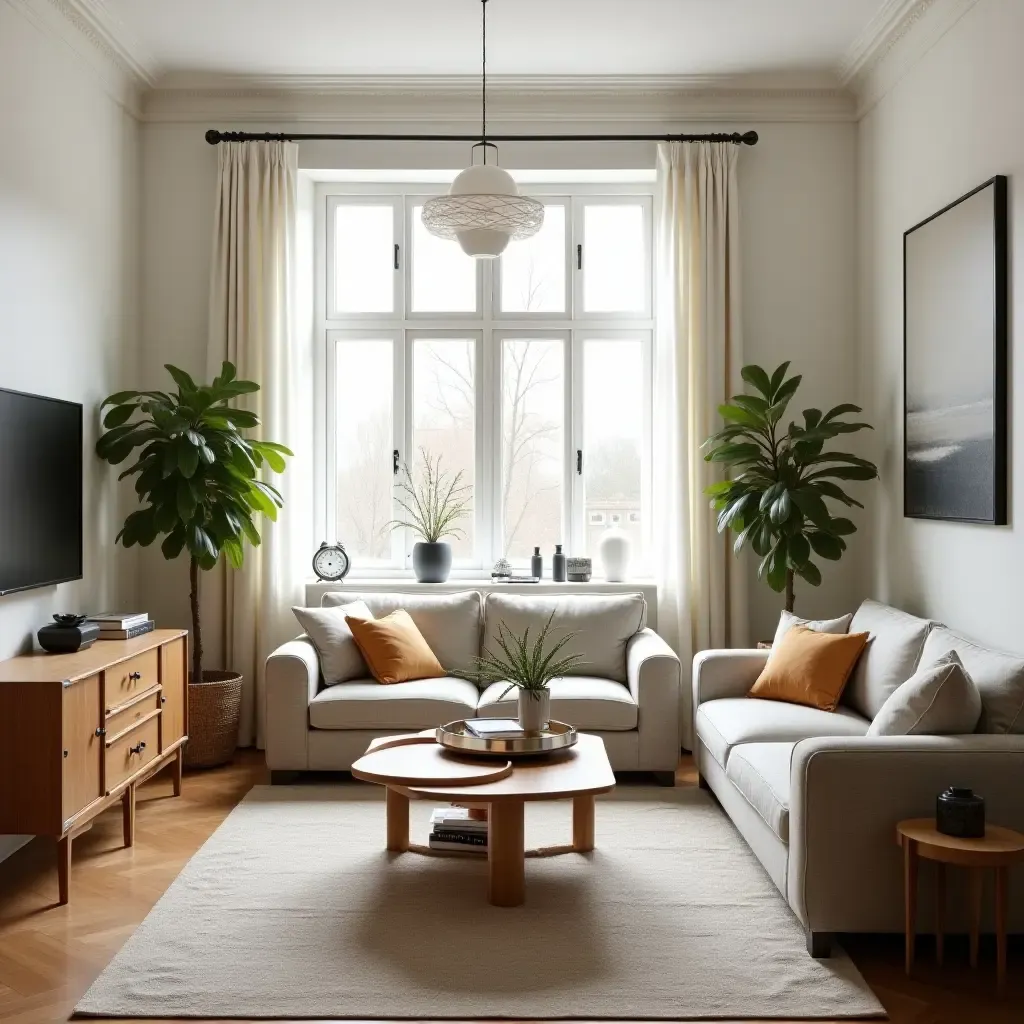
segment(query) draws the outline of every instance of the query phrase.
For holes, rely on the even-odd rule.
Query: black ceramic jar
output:
[[[950,787],[938,796],[936,803],[936,826],[938,831],[943,834],[960,838],[982,838],[985,834],[985,810],[984,799],[970,788]]]

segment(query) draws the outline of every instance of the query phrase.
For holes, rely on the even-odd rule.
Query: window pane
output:
[[[644,208],[641,204],[588,205],[584,209],[583,305],[586,312],[640,312],[646,308],[646,289],[645,284],[647,263],[644,241]]]
[[[475,474],[475,343],[468,339],[421,339],[413,342],[413,439],[415,475],[423,470],[425,451],[432,461],[440,457],[440,467],[453,483],[455,474],[462,473],[460,486],[473,487]],[[457,523],[463,535],[449,538],[455,559],[470,560],[474,551],[474,517],[472,512]],[[474,494],[470,489],[471,509],[475,506]]]
[[[335,255],[334,269],[335,311],[365,313],[394,312],[394,211],[391,205],[342,204],[336,207],[334,243]]]
[[[566,250],[565,227],[565,207],[561,205],[548,205],[545,210],[544,224],[540,231],[530,239],[511,242],[500,259],[501,281],[501,312],[565,312],[565,272]]]
[[[501,472],[502,554],[516,564],[527,563],[535,545],[540,545],[548,563],[555,543],[562,543],[562,515],[564,472],[564,349],[562,340],[506,339],[502,346],[502,459]]]
[[[430,234],[422,224],[422,205],[416,205],[412,211],[412,260],[411,307],[414,312],[472,312],[477,310],[477,272],[476,261],[464,253],[455,241],[438,238]]]
[[[585,532],[588,555],[597,556],[599,538],[608,527],[619,527],[631,537],[633,566],[641,561],[643,536],[642,477],[645,397],[642,343],[638,340],[587,339],[583,344],[583,430],[585,510]]]
[[[335,347],[335,386],[334,395],[336,536],[355,562],[391,560],[391,532],[386,524],[392,519],[393,381],[393,341],[376,339],[338,342]]]

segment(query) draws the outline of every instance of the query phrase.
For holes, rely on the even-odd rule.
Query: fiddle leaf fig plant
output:
[[[245,543],[258,546],[262,540],[254,518],[259,514],[275,521],[284,501],[278,489],[260,478],[264,467],[281,474],[292,452],[282,444],[246,438],[241,431],[259,426],[259,418],[252,411],[231,407],[231,400],[260,390],[255,382],[236,379],[235,365],[225,361],[219,374],[210,385],[198,385],[188,373],[170,364],[165,366],[178,390],[174,391],[122,391],[106,397],[101,406],[104,431],[95,445],[98,456],[114,466],[123,463],[138,449],[136,459],[118,478],[136,476],[135,489],[144,507],[130,513],[116,539],[126,547],[150,545],[160,536],[163,557],[174,560],[185,549],[189,554],[193,657],[192,682],[203,680],[203,651],[199,599],[199,570],[212,570],[223,556],[236,569],[243,564]]]
[[[801,375],[787,377],[790,362],[783,363],[771,374],[757,364],[744,367],[740,375],[754,392],[735,396],[718,410],[726,425],[706,440],[702,446],[705,461],[722,464],[730,478],[704,489],[718,515],[718,532],[735,531],[734,550],[737,554],[749,545],[761,558],[758,574],[776,592],[785,592],[786,610],[793,611],[795,575],[816,587],[821,584],[821,571],[813,559],[839,560],[847,548],[844,538],[858,529],[852,520],[834,514],[835,504],[860,508],[865,507],[842,488],[848,482],[873,480],[879,475],[875,464],[852,453],[825,450],[828,443],[841,436],[872,428],[868,423],[843,419],[862,412],[855,404],[841,404],[825,413],[813,408],[802,411],[802,423],[783,423],[789,405],[801,383]]]

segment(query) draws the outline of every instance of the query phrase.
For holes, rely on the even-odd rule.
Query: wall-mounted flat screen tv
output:
[[[0,389],[0,595],[81,578],[83,571],[83,480],[83,412],[81,404]]]

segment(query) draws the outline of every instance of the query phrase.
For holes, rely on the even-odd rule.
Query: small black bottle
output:
[[[562,544],[556,544],[552,562],[552,578],[554,582],[566,582],[566,557],[562,552]]]
[[[541,554],[540,547],[535,547],[533,555],[531,559],[531,575],[539,579],[543,577],[543,560]]]

